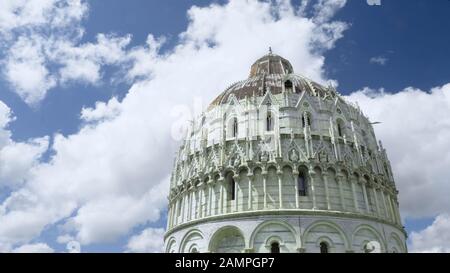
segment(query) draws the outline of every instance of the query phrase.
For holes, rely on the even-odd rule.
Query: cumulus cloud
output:
[[[101,83],[103,76],[102,70],[105,66],[121,64],[127,60],[125,49],[131,40],[131,36],[117,37],[110,35],[98,34],[96,43],[87,43],[81,44],[77,43],[78,39],[73,40],[66,37],[60,37],[54,36],[48,37],[44,37],[40,35],[24,36],[19,37],[11,46],[3,62],[5,65],[3,72],[5,78],[11,85],[12,90],[18,94],[24,101],[30,105],[35,105],[44,99],[49,90],[59,85],[66,85],[74,82],[78,82],[96,85]]]
[[[0,206],[0,239],[7,245],[25,244],[38,236],[46,227],[58,224],[61,240],[71,238],[83,244],[110,242],[129,233],[136,226],[157,223],[166,207],[169,177],[177,144],[172,137],[172,124],[193,118],[194,113],[174,115],[174,108],[183,107],[188,108],[196,97],[204,106],[232,82],[246,77],[252,62],[267,52],[270,45],[276,53],[289,59],[298,72],[322,82],[327,81],[323,72],[324,58],[319,52],[331,47],[345,29],[345,24],[331,21],[331,15],[322,15],[320,20],[305,17],[287,1],[261,2],[253,1],[234,1],[221,5],[215,4],[205,7],[192,7],[188,12],[189,23],[187,29],[179,35],[179,43],[172,49],[161,54],[160,49],[165,38],[149,35],[146,45],[125,50],[129,37],[117,39],[112,51],[116,57],[105,58],[99,53],[87,54],[90,61],[92,55],[106,63],[118,63],[123,57],[125,64],[124,75],[133,85],[121,101],[114,97],[108,103],[97,103],[95,107],[83,109],[81,113],[82,124],[79,132],[66,136],[56,133],[51,149],[53,154],[49,160],[31,168],[30,176],[20,188],[13,191]],[[86,53],[77,53],[81,45],[77,45],[75,49],[61,52],[75,52],[72,59],[84,59]],[[138,238],[129,244],[129,249],[145,249],[137,243]],[[327,45],[317,50],[316,42],[326,37]],[[95,67],[91,72],[95,80],[98,71]],[[161,236],[161,231],[149,234]],[[157,249],[156,244],[146,249]],[[99,46],[103,42],[99,40],[94,45]],[[90,77],[80,76],[89,81]],[[60,54],[56,49],[55,56]]]
[[[57,41],[53,46],[54,50],[50,54],[48,58],[63,66],[59,71],[60,81],[64,83],[72,80],[95,84],[102,78],[101,72],[101,68],[106,65],[121,64],[125,57],[125,52],[124,50],[131,40],[131,36],[117,37],[110,35],[98,34],[96,43],[74,44],[70,41]]]
[[[101,120],[109,119],[113,118],[120,114],[120,102],[116,99],[118,98],[113,97],[112,99],[105,103],[106,102],[97,102],[94,108],[83,108],[81,112],[81,119],[88,122],[103,121]]]
[[[437,253],[450,253],[450,218],[449,214],[442,214],[437,217],[432,224],[423,230],[419,232],[412,232],[410,238],[411,241],[410,252]]]
[[[3,52],[0,56],[0,62],[3,66],[2,73],[6,81],[10,83],[10,89],[15,92],[28,104],[34,106],[44,99],[49,90],[59,86],[75,82],[79,82],[96,85],[101,83],[103,76],[102,70],[105,66],[117,65],[126,60],[124,51],[130,41],[131,36],[117,37],[113,35],[98,34],[95,42],[80,43],[85,30],[81,27],[82,19],[86,17],[88,10],[88,4],[82,0],[43,0],[29,1],[1,0],[0,23],[0,48]]]
[[[53,253],[54,251],[53,249],[46,244],[44,243],[37,243],[35,244],[29,244],[23,245],[11,251],[14,253]]]
[[[345,0],[319,0],[312,3],[316,3],[312,6],[313,13],[314,13],[313,17],[315,22],[322,23],[327,23],[328,20],[335,15],[335,13],[345,6],[345,5],[347,1]],[[305,6],[302,8],[306,8]],[[310,1],[305,1],[308,2]]]
[[[12,86],[15,92],[27,103],[32,104],[43,99],[45,97],[47,90],[55,86],[56,82],[55,78],[50,74],[46,66],[46,60],[43,51],[42,38],[38,37],[30,37],[32,38],[20,37],[13,45],[10,49],[5,64],[4,72],[6,79]]]
[[[144,230],[138,235],[136,235],[130,238],[128,242],[126,252],[152,253],[156,253],[163,252],[163,247],[164,243],[163,241],[163,237],[165,230],[161,228],[148,228]]]
[[[10,32],[27,29],[27,30],[39,28],[55,28],[67,26],[78,22],[86,15],[87,5],[83,0],[36,0],[32,1],[24,0],[0,0],[0,6],[2,7],[0,10],[0,35],[2,35],[4,39],[10,39],[13,34]]]
[[[386,148],[393,167],[396,183],[399,190],[400,206],[404,217],[428,217],[443,213],[450,213],[450,202],[448,195],[450,188],[448,181],[450,174],[450,154],[446,151],[450,151],[450,83],[441,87],[432,88],[429,92],[411,88],[392,94],[381,90],[365,89],[351,94],[348,99],[358,102],[364,113],[373,121],[380,121],[382,124],[374,125],[377,137],[382,140]]]
[[[31,168],[39,164],[39,159],[47,149],[48,145],[48,137],[31,139],[25,142],[16,142],[12,140],[10,132],[7,127],[10,122],[15,120],[9,107],[0,101],[0,190],[7,188],[14,189],[25,183],[25,180],[29,178]]]

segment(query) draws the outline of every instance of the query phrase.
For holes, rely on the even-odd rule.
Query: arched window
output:
[[[343,131],[344,127],[343,129],[343,124],[342,120],[338,120],[337,123],[337,127],[338,135],[339,137],[343,137],[344,133]]]
[[[290,90],[291,91],[292,91],[293,85],[291,81],[290,80],[286,80],[288,81],[285,81],[284,86],[286,91]]]
[[[298,194],[300,196],[306,196],[307,194],[307,188],[305,175],[302,173],[301,172],[298,176],[297,180]]]
[[[312,124],[311,121],[311,115],[308,113],[304,113],[302,117],[302,127],[305,128],[307,124],[310,128]]]
[[[277,242],[272,242],[271,245],[271,253],[280,253],[280,244]]]
[[[191,253],[199,253],[199,250],[198,252],[197,247],[196,249],[195,247],[191,249]]]
[[[230,200],[235,200],[235,187],[236,187],[234,178],[231,177],[230,180]]]
[[[329,248],[327,243],[325,242],[321,242],[320,245],[320,253],[329,253]]]
[[[273,131],[273,120],[272,113],[270,112],[267,113],[266,124],[266,130],[269,131]]]
[[[232,136],[233,137],[237,137],[238,135],[238,123],[237,118],[234,118],[233,121]]]

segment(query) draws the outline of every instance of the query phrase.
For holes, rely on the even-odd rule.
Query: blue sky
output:
[[[435,87],[440,87],[450,82],[449,55],[450,41],[448,15],[450,11],[450,1],[444,0],[382,0],[381,6],[369,6],[365,0],[351,0],[341,8],[336,8],[334,16],[328,20],[345,22],[347,26],[342,38],[334,40],[332,48],[321,49],[312,57],[323,56],[324,61],[320,78],[337,80],[339,91],[346,96],[366,87],[380,92],[399,93],[410,86],[426,93]],[[16,91],[17,85],[12,84],[3,71],[0,78],[0,100],[9,107],[15,118],[6,128],[11,134],[11,141],[18,143],[49,135],[49,146],[53,146],[55,133],[67,138],[79,132],[89,122],[80,118],[83,108],[95,109],[97,102],[108,102],[114,96],[121,102],[129,93],[129,89],[137,83],[137,77],[126,77],[120,66],[130,68],[128,61],[117,64],[102,64],[101,69],[101,78],[94,83],[81,80],[69,80],[50,88],[43,99],[31,106]],[[99,32],[117,37],[132,36],[125,48],[127,52],[144,48],[148,34],[158,37],[164,36],[166,41],[158,52],[159,56],[173,53],[174,47],[183,43],[178,34],[186,31],[189,24],[187,12],[192,6],[207,7],[213,2],[168,0],[162,1],[131,0],[126,1],[111,0],[107,1],[87,1],[89,8],[82,19],[77,21],[85,34],[75,41],[75,45],[95,43]],[[134,222],[111,240],[83,244],[83,251],[124,251],[130,236],[136,235],[148,227],[165,227],[164,205],[158,217]],[[57,251],[64,251],[66,246],[55,241],[62,234],[61,230],[68,226],[67,220],[77,214],[77,209],[68,214],[45,224],[38,236],[31,236],[30,243],[42,242]],[[446,208],[433,210],[414,215],[408,207],[405,222],[408,232],[419,232],[432,224],[436,216],[447,213]],[[12,29],[13,37],[0,44],[0,58],[6,62],[13,44],[20,35],[29,35],[22,29]],[[0,187],[0,202],[5,201],[10,195],[28,182],[24,184]],[[44,164],[52,158],[59,148],[43,151],[38,164]],[[62,66],[61,62],[46,59],[45,64],[51,74]],[[217,95],[224,86],[218,84],[217,91],[209,91]],[[274,52],[284,52],[273,42]],[[292,1],[293,7],[298,8],[301,1]],[[227,1],[213,1],[219,5],[227,5]],[[303,67],[295,67],[296,72],[303,73]],[[256,52],[254,56],[263,55],[264,51]],[[42,30],[37,27],[37,33],[41,34]],[[166,96],[162,90],[160,96]]]
[[[336,14],[336,18],[351,24],[344,37],[336,43],[336,48],[325,53],[325,64],[327,76],[339,80],[340,93],[347,94],[367,86],[374,88],[382,87],[391,92],[412,86],[426,90],[447,83],[450,73],[446,67],[450,60],[450,56],[446,54],[450,45],[450,35],[443,35],[442,30],[450,28],[450,22],[447,18],[450,2],[445,0],[439,0],[431,2],[424,0],[413,0],[383,1],[381,6],[370,6],[364,1],[348,1],[345,7]],[[119,35],[133,34],[131,46],[144,43],[148,34],[169,36],[167,46],[169,50],[177,40],[177,35],[185,30],[188,22],[186,12],[192,5],[205,6],[209,1],[155,1],[133,0],[125,2],[118,0],[112,0],[107,2],[97,1],[90,2],[90,13],[83,23],[87,32],[82,41],[93,41],[98,33],[115,33]],[[0,92],[0,99],[11,106],[20,119],[10,125],[16,139],[21,140],[58,131],[68,134],[76,131],[78,127],[80,106],[93,106],[97,100],[105,101],[113,95],[120,96],[127,92],[129,84],[110,84],[106,82],[100,87],[77,85],[65,87],[63,92],[51,92],[39,109],[30,109],[16,94],[12,93],[6,81],[0,79],[0,87],[7,92]],[[379,56],[388,58],[388,65],[381,66],[369,63],[368,59]],[[225,1],[210,1],[217,4]]]

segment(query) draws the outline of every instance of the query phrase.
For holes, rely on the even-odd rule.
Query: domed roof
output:
[[[273,54],[270,50],[268,54],[257,60],[251,67],[250,75],[249,78],[264,74],[268,75],[273,74],[288,74],[293,73],[293,68],[289,61],[285,59],[278,55]]]
[[[249,78],[235,83],[230,86],[215,99],[211,103],[209,108],[226,103],[232,93],[238,100],[254,96],[263,96],[269,89],[272,94],[280,94],[283,90],[283,86],[290,88],[292,92],[299,93],[304,91],[309,92],[315,96],[319,95],[324,96],[328,94],[334,97],[335,93],[331,88],[325,87],[298,74],[293,74],[293,68],[289,61],[278,55],[274,54],[270,50],[268,54],[260,58],[255,62],[251,66]]]

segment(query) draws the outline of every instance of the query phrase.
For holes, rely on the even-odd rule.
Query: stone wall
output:
[[[231,220],[222,220],[200,221],[194,225],[190,225],[168,234],[166,238],[166,252],[192,252],[193,248],[197,252],[239,253],[246,252],[266,253],[270,251],[270,247],[273,242],[279,243],[281,253],[315,253],[320,252],[320,243],[325,242],[328,246],[329,252],[334,253],[354,252],[358,253],[371,252],[406,252],[405,235],[403,231],[394,226],[388,224],[370,220],[350,217],[336,217],[320,215],[282,215],[267,215],[257,217],[245,216]],[[373,251],[371,246],[376,246]]]

